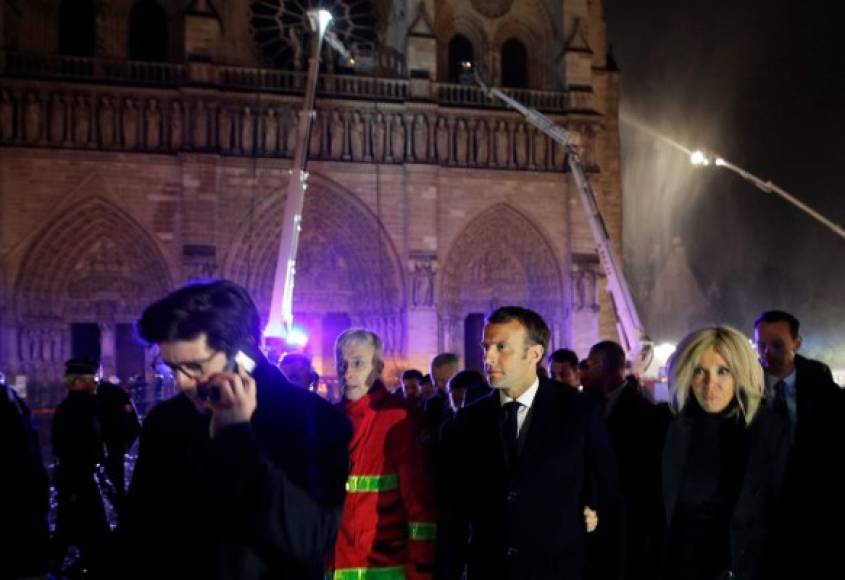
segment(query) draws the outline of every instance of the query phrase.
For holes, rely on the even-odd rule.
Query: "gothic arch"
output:
[[[298,315],[318,316],[334,312],[349,313],[353,325],[367,326],[382,335],[387,353],[403,352],[405,332],[402,313],[405,307],[405,283],[400,260],[387,232],[376,216],[353,194],[337,184],[312,172],[306,194],[297,261],[297,273],[294,297],[294,312]],[[250,290],[265,320],[270,302],[284,207],[284,196],[276,193],[256,206],[254,219],[245,223],[238,235],[225,263],[226,276],[242,284]]]
[[[491,47],[494,52],[496,63],[496,76],[497,82],[501,82],[501,66],[500,59],[503,46],[509,39],[514,38],[520,41],[527,48],[533,46],[532,50],[528,50],[528,88],[544,90],[548,89],[550,75],[549,74],[553,67],[550,57],[554,51],[552,50],[551,31],[540,23],[525,20],[517,17],[513,17],[506,20],[498,27],[491,43]]]
[[[564,295],[561,273],[554,249],[536,225],[528,218],[510,205],[502,203],[487,209],[468,223],[452,244],[439,276],[439,307],[441,316],[456,321],[473,312],[487,312],[496,307],[508,304],[522,305],[538,311],[550,322],[561,318]]]
[[[44,228],[24,258],[15,283],[15,308],[22,323],[41,320],[84,320],[95,321],[134,320],[148,303],[158,298],[173,286],[166,262],[155,241],[139,223],[112,203],[100,197],[93,197],[81,203],[73,210],[63,214]]]
[[[449,43],[455,35],[460,34],[466,37],[471,42],[475,59],[474,66],[478,67],[482,74],[489,68],[489,42],[484,23],[465,6],[454,7],[448,4],[443,4],[438,10],[435,26],[438,48],[438,69],[441,82],[448,82],[448,53]],[[441,10],[446,13],[441,14]]]

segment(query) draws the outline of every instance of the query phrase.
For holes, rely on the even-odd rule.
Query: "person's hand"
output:
[[[214,438],[226,427],[237,424],[248,423],[257,406],[256,384],[254,378],[243,372],[224,372],[213,376],[209,382],[203,387],[214,395],[205,399],[204,404],[212,414],[209,430],[210,438]]]
[[[593,510],[588,507],[585,507],[583,512],[585,520],[586,530],[588,534],[594,532],[597,527],[598,523],[598,517],[597,512]]]

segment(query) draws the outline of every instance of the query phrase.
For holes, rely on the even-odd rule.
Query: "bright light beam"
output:
[[[845,240],[845,230],[840,226],[793,196],[772,182],[766,181],[718,156],[707,154],[701,151],[694,151],[690,156],[690,162],[697,166],[707,166],[712,164],[719,167],[723,167],[730,170],[751,183],[765,193],[773,193],[781,197],[827,227]]]
[[[707,166],[711,164],[710,158],[701,150],[695,150],[689,155],[690,163],[696,166]]]

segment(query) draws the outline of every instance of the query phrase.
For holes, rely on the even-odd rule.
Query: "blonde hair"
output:
[[[708,348],[712,348],[724,359],[735,382],[735,396],[737,403],[737,413],[741,415],[746,425],[750,424],[760,406],[764,388],[764,374],[755,352],[746,336],[738,330],[728,326],[715,326],[694,331],[682,339],[669,362],[669,376],[670,408],[676,415],[683,411],[689,399],[693,376],[703,354]]]

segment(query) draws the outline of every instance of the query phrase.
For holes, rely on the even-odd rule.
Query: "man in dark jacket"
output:
[[[624,505],[622,530],[624,543],[624,578],[634,580],[656,578],[659,564],[663,533],[662,503],[660,493],[660,461],[663,438],[668,421],[668,413],[661,413],[643,394],[639,384],[633,376],[625,377],[625,352],[618,343],[603,340],[592,347],[588,355],[586,369],[582,376],[584,394],[589,398],[597,400],[605,412],[610,438],[618,464],[620,485]],[[601,549],[599,540],[608,528],[600,527],[597,534],[590,538],[592,548]],[[595,561],[605,563],[607,559],[600,555]],[[600,523],[606,523],[603,514],[598,513]]]
[[[49,562],[49,536],[47,520],[49,487],[47,474],[43,465],[37,433],[32,424],[30,412],[25,403],[11,387],[7,386],[0,372],[0,467],[3,471],[0,481],[0,571],[0,577],[20,578],[46,576]]]
[[[140,429],[140,424],[137,413],[129,395],[123,388],[118,385],[100,380],[96,391],[98,406],[98,415],[102,431],[102,435],[106,453],[104,463],[104,467],[113,491],[110,498],[118,512],[122,512],[125,501],[125,456],[139,435]]]
[[[494,393],[460,410],[446,435],[444,447],[447,451],[446,496],[438,530],[439,577],[448,580],[460,579],[466,567],[467,580],[519,580],[564,578],[578,580],[585,578],[587,526],[584,521],[585,504],[599,512],[599,529],[618,522],[619,503],[615,462],[599,407],[573,389],[563,389],[548,380],[538,379],[537,366],[544,358],[550,335],[547,324],[537,313],[520,307],[503,307],[492,313],[486,321],[483,337],[485,371]],[[619,562],[618,531],[608,530],[609,541],[601,555],[611,562]],[[619,571],[608,568],[606,578],[618,578]]]
[[[64,380],[69,394],[56,409],[52,425],[53,454],[56,459],[54,478],[57,495],[57,522],[55,542],[56,557],[60,562],[71,545],[78,546],[81,556],[76,562],[77,568],[89,570],[89,574],[97,575],[101,573],[103,549],[110,531],[101,484],[103,480],[98,478],[98,470],[105,460],[105,442],[101,411],[97,395],[96,373],[99,365],[96,361],[83,359],[70,359],[66,363]]]
[[[140,338],[159,348],[161,365],[170,369],[181,393],[152,410],[142,429],[139,453],[121,536],[133,554],[131,568],[119,571],[125,577],[262,579],[267,578],[322,579],[324,560],[335,538],[343,502],[348,463],[349,423],[340,412],[314,394],[292,386],[259,350],[260,324],[257,309],[245,290],[232,282],[217,281],[182,287],[147,308],[136,325]]]
[[[783,569],[784,577],[821,577],[840,566],[838,535],[828,532],[829,522],[841,521],[845,516],[845,469],[833,450],[845,437],[845,394],[834,381],[828,365],[800,356],[798,352],[802,345],[799,322],[795,316],[783,311],[766,311],[755,320],[754,335],[760,360],[766,372],[767,405],[789,421],[792,444],[790,464],[787,476],[787,504],[788,514],[784,551],[795,556],[787,560],[795,569]]]

